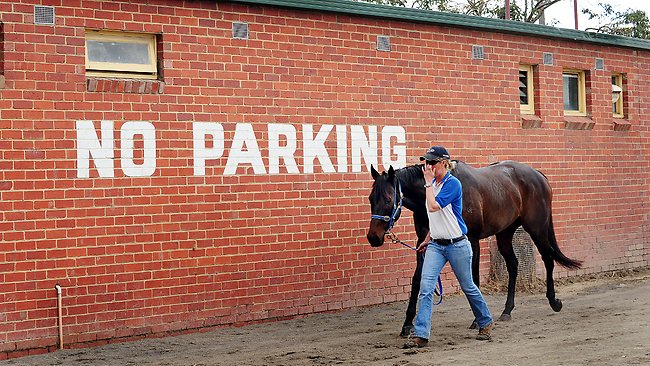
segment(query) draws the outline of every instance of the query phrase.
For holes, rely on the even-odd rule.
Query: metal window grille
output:
[[[553,53],[544,53],[543,56],[543,64],[552,66],[554,63],[554,57]]]
[[[475,59],[483,60],[485,56],[484,51],[484,47],[479,45],[473,45],[472,48],[472,58]]]
[[[602,58],[596,58],[595,61],[595,69],[598,70],[604,70],[605,65],[604,63],[604,59]]]
[[[34,24],[54,25],[54,7],[50,6],[44,6],[36,5],[34,8]]]
[[[232,37],[236,39],[247,39],[249,38],[248,25],[247,23],[234,22],[232,26]]]
[[[377,50],[380,51],[390,51],[391,49],[390,41],[390,37],[386,36],[377,36]]]

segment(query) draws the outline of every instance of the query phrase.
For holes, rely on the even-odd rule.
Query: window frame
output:
[[[156,34],[92,30],[87,29],[85,36],[85,45],[86,49],[85,56],[86,75],[94,77],[118,77],[140,79],[156,79],[158,74],[157,53],[157,39]],[[146,43],[148,48],[149,58],[149,64],[143,64],[119,63],[89,61],[87,41],[114,41],[124,43]]]
[[[564,90],[564,75],[576,75],[578,78],[578,110],[566,110],[563,105],[564,115],[571,116],[586,116],[587,114],[586,82],[586,73],[584,70],[572,69],[563,69],[562,74],[562,84]],[[564,101],[564,94],[563,99]]]
[[[624,99],[623,78],[623,74],[619,73],[614,73],[611,75],[612,79],[612,85],[616,85],[622,89],[620,96],[616,103],[611,106],[616,106],[616,111],[613,110],[613,118],[625,118],[624,103]],[[616,81],[615,83],[614,78]]]
[[[524,64],[520,64],[518,70],[519,71],[525,71],[528,73],[526,86],[527,90],[528,104],[521,104],[520,100],[520,114],[533,115],[535,114],[535,100],[534,93],[535,95],[534,84],[534,69],[533,65]]]

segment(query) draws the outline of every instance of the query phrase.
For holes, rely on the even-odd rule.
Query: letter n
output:
[[[90,178],[90,162],[91,156],[100,177],[110,178],[114,177],[114,122],[107,120],[101,121],[101,127],[102,141],[99,140],[93,121],[85,120],[76,120],[77,144],[76,148],[77,154],[77,177],[82,178]]]

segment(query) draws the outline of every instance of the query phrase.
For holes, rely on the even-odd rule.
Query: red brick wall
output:
[[[183,2],[158,0],[145,5],[115,1],[48,1],[56,10],[56,26],[33,25],[33,1],[0,2],[0,15],[4,30],[3,73],[7,81],[0,94],[0,358],[51,349],[57,344],[55,283],[63,287],[64,338],[68,345],[94,344],[167,332],[285,317],[406,299],[414,265],[412,252],[390,245],[374,250],[366,243],[371,179],[366,167],[361,173],[324,173],[316,162],[314,173],[288,174],[281,164],[280,174],[254,174],[250,165],[240,167],[235,176],[223,176],[227,156],[209,162],[205,176],[192,175],[192,126],[195,121],[222,123],[228,144],[237,123],[252,123],[267,170],[267,124],[313,125],[316,132],[322,125],[401,126],[405,129],[408,165],[430,144],[445,144],[454,156],[477,166],[508,158],[528,163],[546,173],[554,190],[554,219],[560,245],[568,256],[586,261],[584,270],[573,272],[557,269],[557,277],[649,265],[648,236],[649,147],[648,135],[650,54],[646,51],[388,20],[204,1]],[[84,32],[86,28],[161,33],[164,80],[141,91],[86,78],[84,66]],[[115,142],[119,148],[121,126],[128,121],[149,121],[156,129],[156,170],[152,177],[126,177],[119,168],[120,149],[116,149],[115,178],[101,178],[91,162],[90,178],[78,178],[75,121],[93,120],[99,135],[100,120],[115,120]],[[561,68],[587,69],[592,130],[566,129],[563,115]],[[540,128],[524,129],[518,108],[518,63],[537,64],[537,110],[542,122]],[[616,131],[610,103],[610,73],[625,72],[627,131]],[[231,40],[232,21],[249,22],[250,40]],[[396,228],[403,240],[413,241],[411,217],[407,212]],[[375,51],[376,35],[391,36],[392,52]],[[485,46],[485,60],[471,60],[471,47],[476,44]],[[554,66],[541,65],[544,51],[554,53]],[[487,276],[490,254],[483,250],[482,275]],[[326,145],[335,166],[336,150],[331,136]],[[605,71],[594,70],[595,57],[605,58]],[[136,160],[142,159],[143,141],[135,140]],[[445,286],[454,285],[452,273],[445,273]],[[299,143],[295,156],[299,162],[303,153]]]

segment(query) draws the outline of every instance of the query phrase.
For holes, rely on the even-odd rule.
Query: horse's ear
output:
[[[373,180],[376,180],[379,175],[378,171],[376,170],[375,169],[373,165],[371,163],[371,174],[373,178]]]
[[[388,174],[390,178],[393,178],[395,175],[395,171],[392,166],[391,164],[389,167]]]

